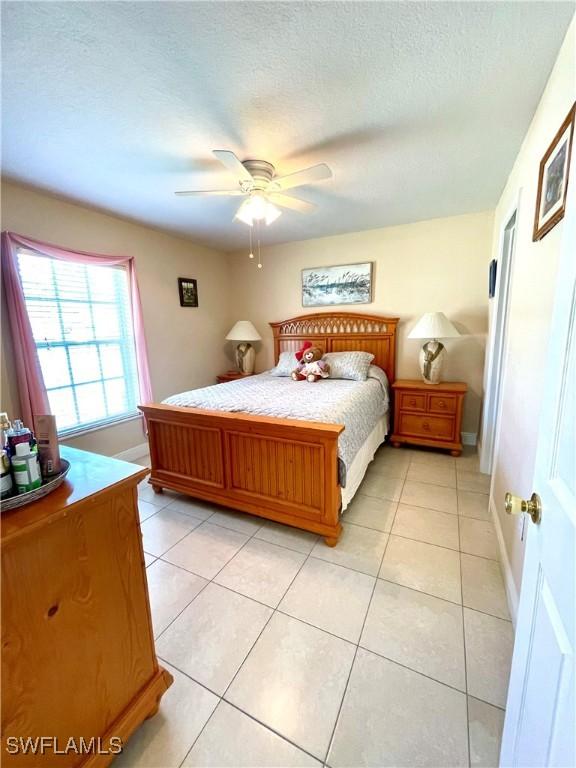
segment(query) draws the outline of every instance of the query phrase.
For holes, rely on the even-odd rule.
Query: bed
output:
[[[167,403],[141,406],[147,422],[151,460],[150,483],[157,493],[166,488],[322,535],[329,546],[335,546],[341,532],[340,513],[352,497],[376,448],[387,433],[389,407],[374,418],[368,434],[347,418],[345,408],[347,396],[339,397],[346,389],[357,403],[367,400],[358,382],[321,381],[316,384],[298,383],[264,374],[241,382],[233,382],[177,395]],[[358,350],[373,353],[373,365],[384,371],[391,387],[395,379],[396,319],[364,314],[331,312],[306,315],[272,324],[276,363],[282,351],[296,351],[308,340],[330,352]],[[270,391],[269,400],[278,400],[281,416],[270,416],[260,402],[267,387]],[[292,388],[298,388],[305,407],[295,412],[292,398],[283,396]],[[323,421],[317,420],[323,391],[329,403]],[[349,425],[350,434],[343,438],[344,424],[333,421],[340,412]],[[379,384],[377,374],[368,385],[375,393]]]

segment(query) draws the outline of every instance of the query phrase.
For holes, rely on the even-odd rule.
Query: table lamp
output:
[[[236,361],[238,369],[243,375],[250,375],[254,372],[255,356],[255,351],[253,347],[249,342],[261,340],[261,336],[251,322],[246,320],[237,321],[226,337],[227,340],[240,342],[236,348]]]
[[[419,361],[423,379],[426,383],[437,384],[441,382],[442,370],[447,352],[444,346],[438,339],[443,338],[452,338],[460,336],[459,332],[442,312],[431,312],[423,315],[408,335],[409,339],[432,339],[424,344],[420,352]]]

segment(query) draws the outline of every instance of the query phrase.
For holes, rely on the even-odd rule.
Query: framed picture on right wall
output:
[[[564,216],[570,166],[570,161],[575,119],[576,104],[574,104],[542,159],[539,170],[538,188],[533,235],[533,241],[537,241],[543,238]]]

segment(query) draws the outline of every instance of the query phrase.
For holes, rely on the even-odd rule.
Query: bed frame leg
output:
[[[327,546],[332,547],[336,546],[338,542],[339,536],[327,536],[329,537],[324,537],[324,541]]]

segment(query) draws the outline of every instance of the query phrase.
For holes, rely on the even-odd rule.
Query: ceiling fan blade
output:
[[[232,151],[224,150],[213,150],[213,155],[237,178],[238,182],[253,182],[254,180],[251,174],[246,169],[236,155]]]
[[[183,191],[176,191],[174,194],[178,196],[202,196],[200,195],[209,196],[240,196],[244,194],[241,190],[187,190]]]
[[[317,206],[312,203],[290,196],[277,193],[273,193],[268,196],[272,202],[279,206],[291,209],[303,213],[312,212]]]
[[[283,190],[306,184],[312,183],[331,178],[333,174],[330,169],[326,164],[322,163],[282,177],[273,178],[270,185],[271,189]]]

